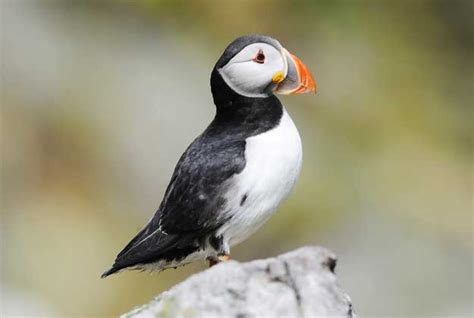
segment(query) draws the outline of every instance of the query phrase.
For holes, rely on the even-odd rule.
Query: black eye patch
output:
[[[262,64],[265,62],[265,56],[263,52],[264,51],[260,49],[257,54],[253,59],[253,61],[257,63]]]

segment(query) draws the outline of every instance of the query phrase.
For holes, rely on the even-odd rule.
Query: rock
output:
[[[223,262],[205,271],[196,274],[158,296],[148,304],[141,306],[122,316],[138,318],[159,317],[200,317],[204,318],[221,317],[249,318],[254,317],[356,317],[350,298],[339,286],[334,271],[336,260],[335,255],[327,249],[319,247],[303,247],[277,257],[243,263],[232,261]]]

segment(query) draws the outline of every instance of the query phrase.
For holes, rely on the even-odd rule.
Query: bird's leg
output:
[[[209,262],[209,267],[211,267],[221,262],[227,261],[232,259],[230,255],[218,255],[217,257],[213,256],[210,256],[205,259]]]
[[[212,236],[209,240],[209,242],[213,248],[217,251],[217,257],[215,256],[210,256],[206,259],[209,261],[209,267],[211,267],[223,261],[227,261],[231,259],[230,254],[230,249],[228,245],[223,239],[222,235],[220,236]]]

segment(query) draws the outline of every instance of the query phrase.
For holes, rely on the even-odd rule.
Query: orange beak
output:
[[[282,50],[286,58],[288,66],[286,76],[278,85],[275,92],[281,94],[300,94],[309,93],[313,92],[316,93],[317,87],[316,81],[310,71],[307,67],[299,58],[294,55],[290,53],[285,49]]]

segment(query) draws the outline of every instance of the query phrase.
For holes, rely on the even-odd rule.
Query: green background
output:
[[[149,300],[154,296],[206,267],[204,261],[158,274],[128,272],[102,280],[98,278],[122,247],[145,224],[159,204],[175,163],[184,149],[211,121],[214,111],[209,86],[210,71],[226,45],[239,35],[254,33],[270,34],[303,60],[313,72],[319,84],[319,94],[281,97],[300,132],[305,150],[302,175],[291,197],[258,233],[232,251],[235,259],[244,261],[272,256],[310,243],[330,248],[340,257],[336,271],[361,316],[472,316],[472,177],[473,5],[468,1],[247,1],[2,1],[1,60],[1,280],[2,316],[115,316]]]

